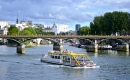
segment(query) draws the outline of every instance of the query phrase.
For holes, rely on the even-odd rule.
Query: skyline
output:
[[[75,29],[75,24],[81,24],[81,26],[89,26],[89,23],[92,22],[95,16],[99,16],[102,15],[107,12],[119,11],[126,12],[130,13],[130,5],[129,7],[130,1],[128,0],[120,0],[116,1],[110,0],[103,0],[105,1],[99,0],[62,0],[42,0],[5,0],[0,0],[0,20],[8,21],[11,25],[12,24],[16,23],[17,15],[18,12],[18,17],[19,21],[25,20],[26,21],[33,21],[33,23],[38,23],[51,26],[54,24],[52,23],[60,24],[64,24],[69,26],[70,28]]]

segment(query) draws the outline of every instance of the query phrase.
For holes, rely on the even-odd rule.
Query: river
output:
[[[130,78],[130,58],[129,53],[112,51],[101,51],[97,53],[87,53],[85,49],[78,48],[66,45],[64,45],[64,49],[68,49],[74,52],[88,54],[88,55],[92,61],[93,60],[96,63],[98,67],[94,68],[88,68],[84,69],[78,68],[73,68],[64,66],[47,64],[48,63],[41,63],[40,60],[41,56],[46,53],[50,50],[52,50],[52,45],[48,45],[38,46],[30,48],[26,48],[25,52],[27,53],[23,55],[21,55],[16,53],[16,47],[8,47],[4,45],[2,46],[0,46],[0,80],[129,80]]]

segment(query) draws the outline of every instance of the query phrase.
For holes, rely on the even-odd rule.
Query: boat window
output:
[[[55,59],[57,59],[57,56],[55,56]]]
[[[71,58],[66,59],[69,61],[70,59]]]
[[[50,56],[53,58],[54,58],[54,56]]]
[[[63,56],[63,60],[67,59],[66,58],[66,56]]]
[[[60,59],[60,56],[57,56],[57,59]]]
[[[63,60],[69,62],[70,61],[70,57],[63,56]]]

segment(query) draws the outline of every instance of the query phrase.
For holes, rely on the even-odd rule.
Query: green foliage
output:
[[[35,31],[37,35],[42,35],[40,34],[45,35],[55,35],[55,33],[53,32],[43,32],[43,30],[41,26],[37,26],[39,27],[35,28]]]
[[[93,22],[90,23],[91,33],[91,34],[95,34],[95,33],[99,35],[109,35],[113,33],[114,35],[116,32],[120,32],[120,34],[124,32],[122,31],[129,32],[130,32],[130,14],[126,12],[120,12],[114,11],[116,12],[108,12],[106,13],[102,16],[96,16],[93,21]]]
[[[19,34],[19,30],[16,26],[12,25],[8,28],[8,35],[18,35]]]
[[[44,32],[41,34],[46,35],[55,35],[55,33],[53,32]]]
[[[43,30],[41,26],[37,26],[39,27],[35,28],[36,34],[42,34],[43,32]]]
[[[36,34],[35,30],[31,27],[26,27],[28,28],[24,28],[21,32],[20,30],[20,35],[36,35]]]
[[[80,28],[78,32],[77,30],[78,35],[89,35],[90,31],[90,27],[86,26],[84,26]]]

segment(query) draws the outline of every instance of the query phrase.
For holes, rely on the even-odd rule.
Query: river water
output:
[[[26,54],[22,55],[16,53],[16,48],[14,47],[8,47],[4,45],[5,46],[0,46],[0,80],[130,80],[130,58],[129,53],[112,51],[100,51],[97,53],[87,53],[85,49],[78,48],[66,45],[64,45],[64,49],[68,49],[74,52],[88,54],[88,55],[97,65],[97,67],[95,68],[84,68],[86,69],[78,68],[74,68],[63,66],[47,64],[48,63],[41,63],[40,60],[41,56],[46,53],[50,50],[52,50],[52,45],[48,45],[38,46],[30,48],[26,48]]]

